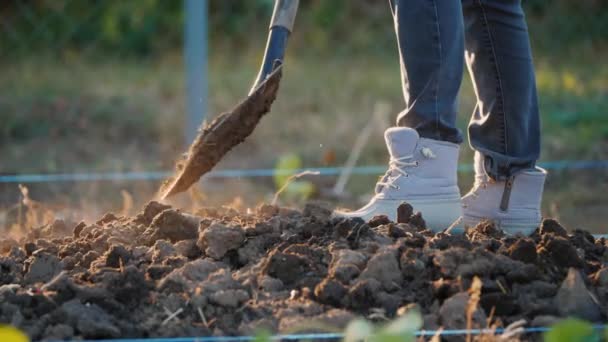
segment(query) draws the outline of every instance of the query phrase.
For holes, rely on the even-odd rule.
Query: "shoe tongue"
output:
[[[419,139],[419,135],[415,129],[404,127],[393,127],[385,130],[385,139],[388,150],[392,158],[399,158],[413,155]]]

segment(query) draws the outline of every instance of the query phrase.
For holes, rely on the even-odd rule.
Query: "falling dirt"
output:
[[[273,71],[249,96],[230,111],[220,114],[208,125],[203,126],[190,147],[185,158],[178,163],[175,177],[167,180],[160,189],[160,197],[164,198],[185,191],[203,175],[212,169],[228,151],[245,140],[253,131],[263,116],[270,111],[271,104],[275,100],[282,74],[282,67],[279,63]]]
[[[576,316],[596,322],[606,320],[608,303],[608,242],[578,229],[569,234],[556,220],[545,220],[531,237],[515,237],[506,235],[490,223],[483,223],[461,235],[434,234],[427,229],[421,215],[403,209],[398,224],[380,216],[370,220],[331,218],[331,211],[317,204],[307,204],[303,211],[264,205],[249,214],[225,208],[208,208],[189,214],[152,201],[136,217],[118,217],[109,213],[93,224],[80,223],[65,230],[68,223],[58,222],[33,230],[19,241],[0,239],[0,323],[14,324],[36,340],[43,339],[193,336],[251,334],[261,327],[276,332],[292,331],[303,323],[319,322],[339,328],[358,315],[382,322],[417,306],[422,311],[426,328],[466,328],[466,310],[471,296],[467,291],[476,275],[482,282],[478,308],[472,314],[473,327],[484,327],[489,316],[500,327],[524,318],[530,326],[555,322],[559,317]]]

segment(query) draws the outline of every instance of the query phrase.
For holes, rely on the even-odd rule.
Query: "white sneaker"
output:
[[[463,222],[465,226],[471,227],[486,219],[494,221],[497,226],[509,234],[515,234],[519,233],[529,235],[538,227],[542,219],[540,207],[547,171],[538,167],[521,171],[514,176],[505,181],[494,181],[486,174],[483,165],[483,156],[476,151],[474,164],[475,170],[475,183],[472,190],[462,198],[463,210]]]
[[[376,185],[376,194],[367,205],[356,211],[350,212],[335,212],[335,216],[350,217],[359,217],[367,221],[377,215],[387,215],[392,221],[396,220],[398,206],[404,201],[410,204],[416,211],[420,211],[428,227],[436,232],[449,227],[462,216],[459,187],[457,185],[457,167],[459,148],[457,144],[424,138],[420,138],[416,130],[404,127],[393,127],[386,130],[385,139],[390,155],[389,169]]]

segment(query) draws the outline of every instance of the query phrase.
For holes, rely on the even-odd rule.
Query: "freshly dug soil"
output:
[[[152,201],[135,217],[117,217],[108,213],[96,223],[74,225],[61,221],[33,230],[23,241],[0,240],[0,322],[18,326],[35,339],[190,336],[251,334],[260,327],[275,332],[291,331],[304,324],[319,322],[339,328],[358,315],[382,322],[416,307],[424,314],[425,329],[448,328],[465,328],[470,286],[475,275],[483,282],[478,309],[471,315],[475,327],[485,327],[488,316],[500,327],[523,318],[532,326],[549,324],[564,316],[576,316],[593,321],[605,321],[608,307],[608,250],[606,241],[579,230],[569,234],[557,221],[547,219],[531,237],[509,237],[489,223],[483,223],[461,235],[435,234],[428,230],[419,214],[402,211],[397,224],[378,216],[368,222],[357,219],[331,219],[329,209],[310,203],[301,211],[264,205],[249,213],[239,213],[229,208],[207,208],[191,215]]]
[[[178,163],[175,176],[164,183],[160,190],[162,199],[178,193],[185,191],[203,175],[212,169],[222,158],[228,152],[237,145],[243,142],[253,131],[263,116],[268,113],[276,97],[282,75],[282,67],[279,63],[268,76],[268,77],[259,84],[253,92],[230,111],[220,114],[208,125],[204,124],[189,149],[185,158]]]

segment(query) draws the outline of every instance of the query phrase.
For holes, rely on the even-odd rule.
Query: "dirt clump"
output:
[[[198,217],[182,213],[180,211],[172,209],[165,209],[153,218],[148,229],[143,232],[142,242],[147,245],[151,244],[160,239],[165,239],[173,242],[177,242],[183,240],[194,239],[198,237],[199,218]]]
[[[205,254],[212,258],[219,260],[223,258],[228,251],[237,249],[245,240],[245,234],[240,226],[229,226],[219,223],[215,223],[205,229],[199,238],[197,244],[201,250],[204,250]]]
[[[26,265],[27,271],[24,276],[24,281],[30,284],[40,282],[45,282],[51,280],[54,276],[60,272],[62,268],[60,260],[54,255],[41,251],[34,254],[31,258],[26,261]]]
[[[203,208],[192,215],[153,201],[134,218],[107,214],[94,223],[73,224],[59,221],[32,231],[20,240],[0,240],[0,323],[14,324],[28,333],[33,340],[222,335],[252,334],[260,326],[280,333],[305,323],[320,322],[341,327],[358,315],[382,322],[415,307],[423,314],[425,329],[466,327],[466,312],[472,297],[467,291],[477,276],[481,282],[477,304],[472,314],[473,328],[485,327],[490,316],[499,327],[524,318],[533,326],[556,321],[559,317],[574,316],[597,322],[605,320],[608,303],[608,250],[606,242],[578,229],[570,233],[555,220],[546,219],[531,237],[508,235],[491,222],[484,222],[460,235],[429,231],[421,215],[405,204],[400,207],[399,223],[378,215],[368,222],[358,219],[332,217],[331,211],[319,203],[309,204],[301,211],[266,204],[244,214],[229,208]]]
[[[599,300],[595,298],[593,293],[588,290],[582,277],[579,271],[573,268],[569,268],[567,276],[562,283],[560,288],[555,298],[557,307],[561,316],[574,316],[593,321],[599,321],[602,317],[601,309],[598,304]]]

